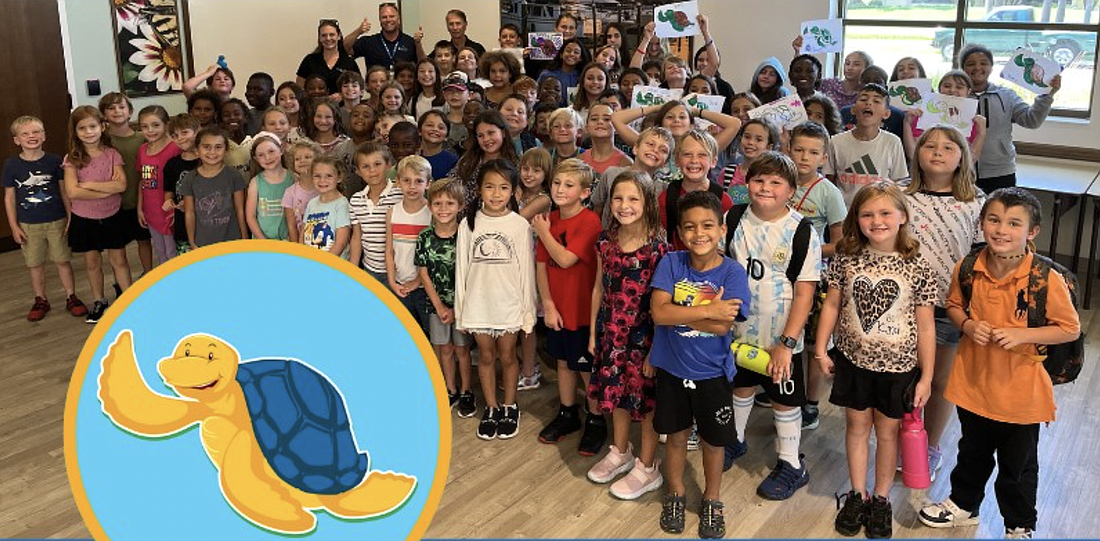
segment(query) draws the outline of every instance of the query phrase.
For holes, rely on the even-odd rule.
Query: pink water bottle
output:
[[[901,425],[900,444],[902,459],[902,478],[905,485],[912,489],[927,489],[930,485],[930,475],[928,459],[927,434],[924,427],[920,408],[904,414]]]

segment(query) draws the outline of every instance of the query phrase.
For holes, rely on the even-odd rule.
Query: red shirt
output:
[[[553,302],[562,318],[564,328],[574,331],[591,324],[591,302],[597,268],[596,242],[602,230],[600,218],[596,213],[588,209],[583,209],[577,215],[567,219],[561,219],[559,210],[552,211],[549,216],[551,235],[570,252],[578,257],[578,261],[570,268],[562,268],[555,263],[544,245],[540,240],[537,246],[536,261],[546,264],[549,286]]]
[[[672,250],[687,250],[686,246],[680,238],[678,234],[678,228],[674,225],[666,231],[667,237],[672,247]],[[667,220],[666,205],[667,190],[658,195],[659,220],[662,225],[666,224]],[[722,192],[721,205],[723,215],[719,218],[724,220],[725,214],[734,205],[732,200],[728,193]],[[681,189],[680,194],[680,199],[689,192],[685,189]]]

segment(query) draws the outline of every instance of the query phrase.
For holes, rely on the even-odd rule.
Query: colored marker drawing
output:
[[[1042,65],[1036,62],[1034,58],[1026,57],[1022,54],[1018,54],[1013,58],[1012,62],[1023,69],[1023,77],[1026,82],[1032,85],[1042,88],[1049,88],[1048,84],[1044,82],[1045,71]]]
[[[367,453],[358,449],[343,395],[327,377],[308,364],[292,359],[241,360],[235,347],[209,334],[192,334],[180,340],[171,357],[163,358],[157,365],[158,373],[178,397],[158,394],[147,385],[139,370],[131,330],[120,333],[103,358],[98,383],[98,396],[104,413],[120,428],[134,434],[152,438],[172,435],[199,424],[204,449],[218,472],[218,484],[226,501],[240,516],[265,529],[286,534],[305,534],[314,530],[317,520],[311,510],[323,510],[338,517],[355,520],[384,516],[399,509],[415,493],[417,478],[389,471],[371,471]]]
[[[675,31],[682,32],[689,26],[693,25],[686,12],[679,10],[668,9],[657,13],[657,17],[659,21],[668,23]]]

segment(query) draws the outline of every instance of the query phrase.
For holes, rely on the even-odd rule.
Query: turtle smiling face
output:
[[[184,337],[178,344],[172,357],[162,359],[158,365],[158,370],[166,383],[182,396],[201,401],[206,401],[222,396],[228,387],[234,384],[239,360],[239,356],[236,350],[224,341],[208,335],[197,334]]]

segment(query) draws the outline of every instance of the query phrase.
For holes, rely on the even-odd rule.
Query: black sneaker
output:
[[[746,454],[748,450],[747,442],[738,441],[734,443],[726,446],[724,452],[723,471],[728,471],[737,459]]]
[[[768,408],[772,408],[771,400],[769,396],[766,392],[760,392],[755,395],[754,400],[756,406]]]
[[[468,418],[474,416],[476,412],[476,405],[474,395],[472,391],[466,391],[459,393],[457,409],[458,416],[462,418]]]
[[[456,405],[458,401],[458,393],[449,391],[448,392],[449,407],[453,409]]]
[[[589,412],[587,415],[583,433],[578,446],[578,453],[583,456],[594,456],[602,451],[607,435],[607,426],[605,418],[600,414],[596,414]]]
[[[477,434],[478,438],[485,440],[491,440],[496,438],[498,430],[498,424],[500,415],[499,408],[486,407],[478,428]]]
[[[796,469],[785,460],[779,459],[775,468],[762,482],[758,487],[757,493],[762,497],[771,500],[785,500],[791,497],[794,492],[808,483],[809,477],[804,459],[804,455],[800,455],[801,468]]]
[[[875,495],[867,505],[867,518],[865,534],[867,538],[876,538],[887,539],[892,537],[892,507],[889,500],[881,496]]]
[[[118,283],[114,283],[113,285],[113,289],[115,293],[116,297],[116,300],[120,297],[122,293],[122,289]]]
[[[817,405],[807,404],[802,407],[802,430],[813,430],[819,427],[819,409]]]
[[[699,538],[722,538],[725,534],[725,528],[723,510],[723,505],[722,501],[703,499],[701,508],[698,531]]]
[[[662,509],[660,517],[660,525],[662,530],[667,533],[679,534],[683,532],[685,525],[685,507],[686,501],[684,496],[675,494],[665,494],[662,504]]]
[[[87,315],[85,319],[86,323],[94,324],[98,322],[103,316],[109,304],[106,301],[98,300],[95,301],[91,310]]]
[[[835,530],[842,535],[849,537],[857,535],[866,521],[867,504],[860,493],[854,490],[852,490],[845,494],[836,494],[837,507],[839,511],[834,523]],[[840,504],[843,498],[843,506]]]
[[[550,444],[557,443],[573,432],[580,430],[581,426],[581,422],[578,416],[578,407],[576,405],[568,407],[561,406],[558,414],[539,434],[538,438],[540,442]]]
[[[500,415],[498,420],[497,439],[512,439],[518,432],[520,417],[520,411],[517,404],[512,405],[505,405],[500,408]]]

